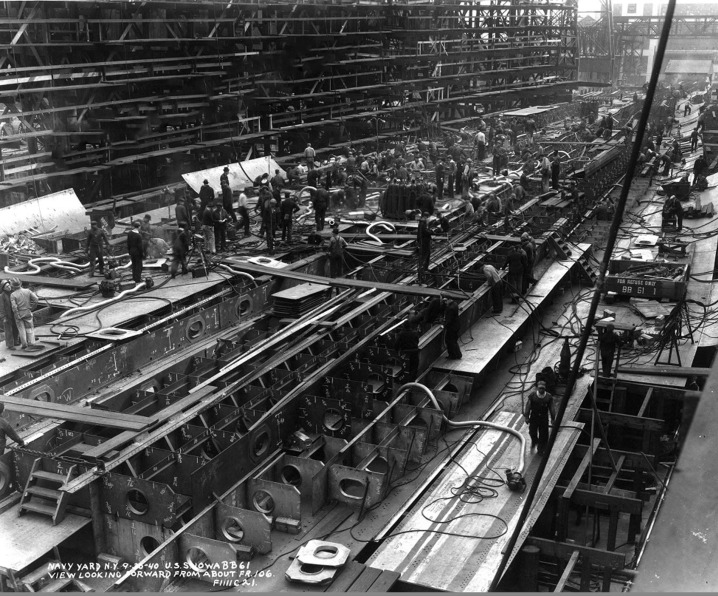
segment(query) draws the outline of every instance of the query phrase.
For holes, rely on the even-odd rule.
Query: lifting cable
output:
[[[506,569],[527,518],[530,512],[544,472],[547,466],[550,453],[556,440],[567,405],[577,379],[582,359],[588,343],[601,295],[604,288],[605,278],[627,201],[632,179],[623,185],[611,225],[604,254],[589,311],[575,358],[550,436],[546,453],[540,460],[538,469],[525,500],[516,525],[504,550],[504,555],[490,586],[488,591],[495,591]],[[627,172],[634,172],[637,163],[657,84],[669,36],[676,4],[676,0],[669,0],[646,95],[628,165]]]

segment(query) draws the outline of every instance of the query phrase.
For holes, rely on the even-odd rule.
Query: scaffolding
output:
[[[572,0],[543,3],[510,0],[446,2],[317,1],[223,2],[4,2],[0,8],[0,90],[3,164],[0,194],[5,204],[72,185],[84,203],[177,180],[179,172],[269,154],[296,162],[308,140],[317,148],[336,152],[348,144],[376,143],[400,135],[438,135],[440,123],[467,121],[489,111],[568,99],[577,77],[576,3]]]

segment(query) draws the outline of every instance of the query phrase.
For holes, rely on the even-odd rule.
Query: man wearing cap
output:
[[[223,173],[220,176],[220,185],[221,187],[225,185],[229,186],[229,167],[225,166],[223,169]]]
[[[34,323],[32,311],[38,304],[38,298],[36,294],[30,290],[22,287],[22,284],[18,278],[13,278],[11,281],[12,293],[10,297],[12,310],[18,329],[22,350],[39,350],[43,348],[35,343],[34,328]]]
[[[0,316],[3,320],[6,345],[7,349],[12,351],[16,349],[16,345],[19,345],[19,335],[12,308],[11,297],[12,288],[9,280],[0,280]]]
[[[529,433],[532,442],[531,449],[537,446],[537,451],[538,455],[542,455],[548,441],[549,433],[549,429],[548,424],[550,415],[552,425],[555,421],[555,409],[552,396],[546,390],[546,385],[545,381],[538,381],[536,390],[530,393],[527,398],[524,413],[525,420],[529,427]]]
[[[140,232],[140,222],[136,220],[133,222],[133,226],[128,233],[127,240],[127,248],[131,261],[132,279],[138,285],[141,281],[144,253],[142,238]]]
[[[99,271],[101,275],[104,273],[104,262],[103,255],[105,248],[109,248],[109,241],[106,232],[98,226],[97,222],[93,221],[86,240],[86,248],[85,252],[89,259],[89,273],[90,277],[94,277],[95,267],[95,260],[99,265]]]

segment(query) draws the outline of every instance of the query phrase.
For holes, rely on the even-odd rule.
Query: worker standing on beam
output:
[[[486,154],[486,137],[485,133],[481,130],[479,130],[475,137],[476,141],[477,155],[477,161],[484,161]]]
[[[11,281],[12,292],[10,298],[12,310],[18,330],[21,343],[21,350],[42,350],[42,346],[35,342],[33,309],[37,308],[38,302],[38,298],[36,294],[30,290],[22,287],[21,281],[17,278],[13,278]]]
[[[417,231],[417,239],[418,259],[417,270],[420,283],[425,283],[425,275],[428,271],[430,263],[431,249],[431,231],[428,225],[429,212],[424,211],[419,221]]]
[[[529,433],[531,440],[531,451],[536,446],[538,456],[542,455],[549,438],[549,415],[553,426],[555,419],[555,408],[552,395],[546,391],[546,381],[538,381],[536,390],[532,391],[528,396],[526,401],[524,413],[525,422],[529,425]]]
[[[304,156],[307,162],[308,169],[313,170],[315,166],[315,157],[316,153],[314,149],[311,144],[312,143],[307,143],[307,146],[304,152]]]

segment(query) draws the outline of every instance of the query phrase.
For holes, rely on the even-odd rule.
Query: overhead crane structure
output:
[[[5,204],[73,185],[83,203],[175,181],[179,172],[269,153],[294,162],[308,141],[320,148],[366,138],[437,133],[441,120],[470,120],[482,112],[478,104],[488,111],[560,100],[568,95],[577,75],[576,8],[574,1],[539,3],[511,0],[492,2],[288,2],[223,2],[5,2],[0,9],[0,119],[3,133],[0,201]]]

